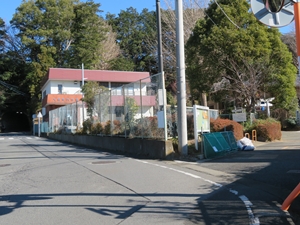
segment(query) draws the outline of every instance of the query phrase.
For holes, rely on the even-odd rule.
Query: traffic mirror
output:
[[[266,8],[269,12],[276,13],[280,11],[284,5],[285,0],[263,0],[264,4]]]

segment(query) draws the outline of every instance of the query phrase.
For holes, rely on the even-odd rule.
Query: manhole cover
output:
[[[116,161],[98,161],[96,162],[92,162],[92,164],[107,164],[116,163]]]
[[[9,166],[12,164],[0,164],[0,167],[4,167]]]
[[[290,170],[286,173],[300,173],[300,170]]]

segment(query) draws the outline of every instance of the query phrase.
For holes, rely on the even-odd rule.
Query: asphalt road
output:
[[[204,160],[196,162],[172,161],[163,161],[132,158],[105,152],[96,151],[37,137],[14,134],[1,134],[0,139],[0,224],[6,224],[42,225],[55,224],[131,224],[235,224],[294,224],[292,220],[296,221],[294,216],[279,209],[286,195],[299,183],[299,176],[296,172],[300,170],[299,157],[300,142],[291,144],[291,140],[261,145],[254,152],[239,152],[214,160]],[[297,203],[290,208],[297,209]]]
[[[300,225],[300,196],[292,202],[289,212],[290,215],[286,214],[279,209],[286,198],[291,192],[300,182],[300,132],[282,132],[282,140],[273,142],[253,142],[256,147],[255,151],[241,151],[219,158],[211,160],[200,160],[192,166],[188,164],[183,163],[186,167],[204,172],[215,176],[228,177],[227,182],[227,189],[233,189],[245,194],[251,200],[253,216],[259,219],[260,224],[296,224]],[[217,198],[218,195],[222,195],[222,192],[218,192],[212,199]],[[233,224],[235,223],[223,223],[221,224]],[[286,223],[285,218],[289,221]]]

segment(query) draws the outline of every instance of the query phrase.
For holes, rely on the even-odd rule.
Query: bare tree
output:
[[[168,0],[163,0],[163,9],[161,14],[162,28],[162,52],[164,64],[164,70],[166,77],[166,83],[173,96],[175,97],[177,88],[176,87],[176,15],[174,1]],[[196,23],[199,19],[204,18],[204,9],[207,2],[206,0],[183,0],[183,5],[184,39],[186,43],[193,30]],[[148,46],[154,54],[157,54],[157,41],[149,38],[148,40]],[[186,91],[189,93],[189,86]],[[188,86],[188,81],[186,85]]]
[[[267,66],[263,59],[259,61],[252,63],[248,60],[241,57],[241,61],[243,62],[242,66],[233,59],[227,59],[226,64],[222,63],[225,69],[222,74],[222,78],[219,82],[215,83],[212,87],[211,93],[216,93],[222,91],[226,91],[226,93],[231,93],[231,99],[228,99],[229,96],[223,96],[223,100],[228,101],[235,101],[239,107],[245,107],[247,111],[254,111],[255,104],[257,99],[264,98],[267,87],[265,87],[266,79],[265,75],[271,72],[273,68]]]
[[[297,54],[296,37],[294,32],[289,32],[291,33],[284,34],[281,36],[281,40],[286,44],[290,52],[292,52],[293,56],[293,62],[296,67],[298,63]]]
[[[119,45],[117,45],[116,40],[116,38],[117,34],[113,32],[111,26],[107,25],[106,24],[107,28],[107,33],[106,31],[105,37],[101,44],[101,47],[98,53],[96,53],[100,55],[100,60],[98,64],[96,66],[95,64],[95,69],[106,70],[110,68],[109,62],[113,59],[117,57],[121,54],[121,51]]]

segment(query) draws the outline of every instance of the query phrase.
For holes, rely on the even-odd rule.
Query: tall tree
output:
[[[1,17],[0,20],[0,53],[2,53],[4,49],[5,42],[4,41],[4,37],[6,33],[5,30],[5,23]]]
[[[297,67],[298,63],[298,58],[296,42],[296,37],[295,33],[291,32],[290,33],[284,34],[283,34],[281,38],[283,42],[284,43],[286,44],[290,52],[292,53],[293,57],[293,62],[296,67]]]
[[[250,6],[246,0],[220,0],[217,2],[211,2],[205,13],[205,18],[198,21],[187,44],[187,73],[194,99],[199,99],[202,92],[211,93],[211,92],[222,93],[222,97],[231,96],[233,100],[239,101],[241,106],[246,106],[248,111],[254,110],[254,106],[257,99],[264,96],[264,93],[270,93],[275,99],[276,106],[289,110],[295,107],[294,101],[290,101],[296,97],[294,88],[296,69],[292,62],[292,57],[285,46],[280,39],[280,34],[278,30],[269,28],[260,23],[249,10]],[[275,92],[275,87],[280,88],[281,92]]]
[[[100,5],[93,2],[94,1],[81,2],[77,0],[24,0],[17,9],[11,22],[12,26],[19,31],[17,35],[20,39],[22,43],[23,52],[26,52],[26,61],[32,65],[32,72],[28,73],[26,78],[29,83],[31,96],[38,96],[40,91],[40,84],[49,67],[67,67],[76,68],[84,62],[86,68],[91,68],[100,61],[99,54],[95,54],[100,47],[103,39],[105,30],[102,25],[105,21],[98,15]]]
[[[100,61],[94,67],[94,69],[97,69],[108,70],[112,68],[112,61],[120,56],[121,54],[120,46],[116,43],[116,33],[112,31],[112,27],[107,24],[106,23],[107,28],[107,32],[105,33],[105,37],[102,41],[101,43],[101,47],[99,50],[97,54],[99,54],[100,57]]]
[[[4,64],[4,53],[5,39],[4,37],[6,32],[5,31],[5,22],[0,17],[0,68],[3,68]],[[5,100],[5,90],[3,86],[1,84],[0,87],[0,113],[2,108],[3,109],[5,106],[4,102]],[[2,80],[1,77],[2,79],[1,69],[0,71],[0,81]]]
[[[0,40],[1,44],[0,51],[0,88],[1,92],[0,99],[0,110],[4,109],[12,111],[19,111],[26,112],[31,115],[31,111],[27,111],[31,102],[29,98],[28,91],[28,87],[25,78],[29,68],[24,59],[21,52],[18,48],[19,42],[18,38],[13,35],[12,30],[3,23],[0,22],[2,24],[0,29],[1,31]]]
[[[129,61],[133,62],[135,66],[134,70],[139,71],[148,71],[156,74],[157,69],[155,57],[151,51],[149,51],[146,40],[150,38],[156,38],[156,21],[155,12],[149,12],[146,8],[139,14],[135,8],[129,7],[126,11],[122,10],[117,16],[114,14],[107,14],[106,19],[113,29],[113,31],[117,33],[117,42],[119,45],[122,52],[122,56]],[[124,59],[120,61],[124,62]]]
[[[162,7],[161,12],[162,34],[162,48],[163,64],[166,82],[166,86],[169,93],[168,103],[174,102],[174,100],[176,97],[177,90],[176,83],[176,58],[177,60],[176,51],[176,13],[175,8],[174,1],[168,0],[163,0],[162,3],[165,7]],[[183,0],[183,14],[184,42],[186,43],[196,23],[196,21],[203,17],[204,13],[203,12],[204,5],[202,0]],[[157,52],[158,42],[157,37],[147,38],[147,46],[154,55],[157,56]],[[189,89],[187,86],[187,93],[189,96]]]

